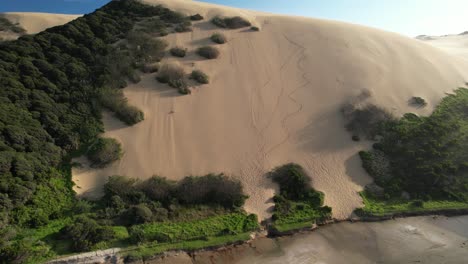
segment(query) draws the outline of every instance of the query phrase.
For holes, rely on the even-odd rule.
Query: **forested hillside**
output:
[[[51,28],[36,35],[24,36],[15,41],[0,43],[0,256],[1,262],[22,262],[32,253],[27,244],[36,243],[30,239],[17,237],[24,228],[35,228],[46,225],[52,220],[61,218],[68,214],[75,202],[70,173],[70,158],[77,153],[85,153],[103,131],[101,111],[104,106],[114,112],[118,118],[130,125],[143,120],[143,112],[129,105],[119,89],[125,87],[127,81],[139,82],[135,69],[160,59],[166,46],[163,41],[151,38],[143,32],[136,37],[130,37],[136,24],[148,17],[158,17],[160,29],[168,25],[180,23],[187,20],[184,16],[162,7],[152,7],[131,0],[127,1],[113,1],[95,12],[64,25]]]

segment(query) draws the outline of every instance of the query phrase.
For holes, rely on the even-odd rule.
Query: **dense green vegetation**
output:
[[[214,33],[210,38],[212,41],[218,44],[223,44],[227,42],[227,39],[225,35],[221,33]]]
[[[331,208],[327,206],[323,206],[323,193],[314,190],[310,185],[310,178],[305,172],[301,166],[296,164],[290,163],[274,169],[268,176],[280,187],[280,193],[274,196],[275,207],[272,219],[273,221],[272,228],[281,232],[307,227],[311,227],[314,222],[327,220],[331,215]]]
[[[0,263],[36,262],[40,259],[74,250],[83,250],[101,245],[100,238],[118,240],[121,229],[100,214],[90,213],[89,208],[98,209],[103,205],[77,202],[72,189],[70,162],[73,155],[87,153],[99,164],[104,164],[116,159],[122,153],[118,144],[97,137],[103,132],[101,109],[107,108],[123,121],[131,125],[143,120],[143,113],[127,103],[120,89],[126,86],[128,81],[136,83],[140,80],[137,71],[155,63],[161,59],[167,46],[166,42],[153,37],[167,28],[187,27],[189,18],[160,6],[148,6],[133,0],[113,1],[91,14],[86,15],[65,25],[51,28],[35,35],[22,36],[18,40],[0,43],[0,136]],[[127,208],[125,212],[142,215],[139,221],[148,221],[144,214],[149,211],[135,203],[131,210]],[[73,241],[84,237],[90,242],[83,245]],[[75,229],[67,225],[71,223],[91,229]],[[75,218],[75,213],[89,218]],[[2,27],[12,27],[2,21]],[[155,26],[150,31],[148,25]],[[206,212],[201,209],[196,212]]]
[[[212,18],[211,22],[215,25],[222,28],[235,29],[243,28],[244,27],[250,27],[251,23],[247,20],[243,18],[238,16],[232,17],[217,17],[219,16]]]
[[[466,161],[468,145],[468,89],[460,88],[452,95],[446,96],[429,117],[421,117],[414,114],[405,114],[401,119],[381,122],[378,132],[382,139],[373,145],[373,150],[360,153],[364,167],[375,180],[376,184],[382,189],[378,191],[370,190],[363,194],[368,200],[369,207],[363,210],[373,211],[376,206],[391,211],[393,207],[415,209],[422,210],[422,208],[430,209],[435,205],[450,203],[461,205],[468,203],[468,165]],[[422,206],[411,207],[405,206],[415,201]]]
[[[112,138],[98,138],[95,143],[91,146],[87,154],[89,159],[92,163],[92,167],[103,167],[111,163],[120,159],[123,153],[121,147],[120,143],[116,140]]]
[[[204,46],[197,49],[197,53],[198,55],[207,59],[214,59],[218,58],[220,54],[219,50],[215,47],[209,46]]]
[[[208,75],[203,72],[199,70],[196,70],[192,71],[190,78],[201,84],[207,84],[209,83],[209,79]]]
[[[7,19],[7,18],[0,16],[0,32],[3,31],[8,31],[19,34],[24,34],[27,32],[18,24],[14,24]]]

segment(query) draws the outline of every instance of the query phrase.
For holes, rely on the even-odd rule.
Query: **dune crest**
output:
[[[333,207],[333,217],[340,219],[348,218],[354,209],[362,206],[362,201],[358,193],[371,179],[361,167],[358,151],[369,147],[369,142],[353,142],[344,127],[344,122],[340,109],[342,105],[365,90],[371,93],[370,101],[398,115],[407,112],[427,115],[445,94],[465,82],[467,65],[420,41],[371,28],[334,21],[275,15],[185,0],[145,0],[150,4],[162,4],[187,14],[201,13],[206,19],[193,24],[194,32],[168,35],[167,39],[171,47],[176,45],[190,49],[187,57],[180,59],[187,72],[199,68],[210,75],[211,83],[195,89],[191,96],[181,96],[173,89],[158,83],[152,75],[144,75],[140,83],[129,86],[124,91],[130,102],[144,111],[146,120],[132,127],[125,126],[108,114],[103,115],[106,128],[105,136],[117,138],[122,143],[125,153],[121,161],[101,170],[91,170],[86,165],[73,171],[74,180],[80,188],[75,188],[78,193],[91,193],[96,183],[110,175],[117,174],[146,179],[155,174],[177,180],[188,175],[201,175],[213,172],[222,172],[240,178],[249,197],[245,210],[258,214],[260,219],[270,216],[275,186],[264,174],[273,168],[288,162],[294,162],[303,166],[312,178],[313,187],[325,193],[325,204]],[[254,32],[247,29],[225,30],[216,27],[208,21],[215,15],[229,16],[238,15],[248,19],[262,31]],[[212,44],[209,38],[212,33],[220,31],[228,37],[228,43],[220,46],[221,56],[215,60],[202,60],[193,50],[203,45]],[[413,96],[423,97],[428,103],[427,108],[412,108],[407,101]]]

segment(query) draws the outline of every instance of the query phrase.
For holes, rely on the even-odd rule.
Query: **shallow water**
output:
[[[267,263],[280,264],[289,263],[293,264],[312,263],[322,264],[329,263],[357,263],[361,264],[372,263],[468,263],[468,216],[450,217],[417,217],[371,223],[350,223],[346,222],[323,227],[316,231],[275,239],[264,238],[256,240],[250,245],[235,246],[222,251],[197,253],[191,260],[195,263],[231,263],[244,264]]]

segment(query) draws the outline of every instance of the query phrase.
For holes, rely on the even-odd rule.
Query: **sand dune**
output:
[[[123,144],[125,155],[121,161],[103,170],[90,170],[87,166],[73,171],[78,193],[90,193],[97,182],[112,174],[143,178],[156,174],[174,179],[213,172],[224,172],[239,178],[250,196],[246,205],[247,211],[259,214],[260,218],[269,217],[275,186],[264,176],[271,168],[289,162],[299,163],[311,174],[313,187],[325,193],[325,203],[333,208],[333,216],[341,219],[349,217],[354,209],[363,205],[358,193],[371,179],[362,168],[356,152],[369,146],[369,142],[354,143],[344,127],[344,121],[339,110],[344,103],[366,90],[372,93],[371,101],[399,115],[406,112],[428,114],[444,95],[465,82],[467,65],[420,41],[375,29],[340,22],[298,17],[291,17],[248,11],[191,1],[173,0],[146,0],[152,4],[163,4],[188,14],[201,13],[206,20],[194,24],[194,32],[168,35],[170,45],[180,45],[190,49],[189,55],[181,61],[188,72],[191,68],[201,69],[211,75],[211,83],[195,89],[191,96],[179,96],[177,91],[156,82],[153,75],[145,75],[140,83],[126,88],[125,93],[131,103],[141,108],[145,113],[146,120],[132,127],[126,127],[109,115],[105,114],[106,136],[117,138]],[[260,32],[245,30],[221,30],[228,36],[229,42],[219,47],[222,55],[218,60],[202,60],[192,51],[203,44],[211,44],[208,38],[212,33],[220,30],[209,23],[209,18],[216,15],[242,15],[261,28]],[[415,109],[407,104],[411,96],[421,96],[429,102],[427,108]]]
[[[4,17],[11,21],[14,24],[18,23],[21,27],[25,29],[27,34],[34,34],[42,31],[46,29],[54,26],[66,24],[70,21],[75,19],[81,15],[54,14],[46,13],[20,12],[9,12],[7,13],[0,13],[0,16]],[[15,39],[19,36],[11,32],[0,32],[0,38],[9,39]]]
[[[468,34],[461,34],[459,35],[435,36],[428,36],[425,38],[418,38],[421,40],[426,42],[426,43],[438,48],[454,56],[462,59],[468,62]]]

